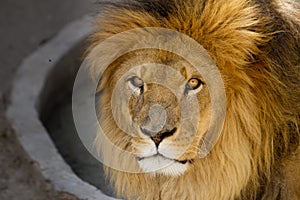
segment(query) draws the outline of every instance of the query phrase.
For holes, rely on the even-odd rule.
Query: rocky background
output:
[[[0,200],[46,200],[50,199],[67,200],[77,199],[68,194],[65,194],[55,190],[52,185],[48,180],[44,180],[39,171],[37,164],[31,161],[18,142],[14,132],[5,118],[5,111],[10,102],[10,91],[15,73],[23,59],[41,45],[45,43],[54,36],[61,29],[68,23],[86,14],[93,13],[96,6],[91,0],[0,0],[0,36],[1,40],[0,47]]]

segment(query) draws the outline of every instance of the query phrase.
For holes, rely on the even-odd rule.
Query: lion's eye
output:
[[[142,94],[144,91],[144,81],[140,78],[136,76],[134,76],[128,79],[129,85],[131,89],[139,94]]]
[[[130,83],[134,86],[139,88],[143,87],[144,83],[142,79],[136,76],[135,76],[131,78],[130,79]]]
[[[191,78],[186,84],[184,93],[187,95],[192,93],[195,94],[199,92],[203,87],[204,81],[203,83],[200,79],[196,78]]]
[[[198,89],[202,84],[203,86],[203,82],[200,80],[196,78],[193,78],[188,81],[187,85],[190,90],[194,90]]]

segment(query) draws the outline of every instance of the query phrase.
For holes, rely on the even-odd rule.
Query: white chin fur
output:
[[[173,160],[168,159],[161,156],[151,156],[153,157],[143,158],[144,159],[138,161],[138,163],[141,168],[144,172],[148,172],[162,174],[170,176],[179,176],[183,174],[184,174],[187,169],[187,164],[182,164]]]

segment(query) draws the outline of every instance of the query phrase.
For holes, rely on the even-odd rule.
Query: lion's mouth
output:
[[[194,161],[192,160],[187,160],[189,159],[183,160],[172,159],[164,156],[160,154],[158,154],[153,156],[147,157],[137,157],[137,161],[141,161],[148,158],[153,158],[158,157],[158,156],[170,161],[176,162],[182,164],[192,163]]]
[[[137,158],[138,163],[141,168],[143,172],[147,172],[154,173],[162,174],[170,176],[179,176],[183,174],[187,171],[188,167],[187,163],[191,162],[188,160],[181,160],[171,159],[166,157],[159,154],[153,156],[141,158]]]

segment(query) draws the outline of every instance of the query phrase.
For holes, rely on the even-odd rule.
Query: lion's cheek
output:
[[[168,158],[175,159],[177,160],[179,158],[184,154],[185,154],[186,150],[188,149],[188,145],[178,144],[172,140],[166,139],[162,141],[158,147],[158,153]]]
[[[166,139],[159,145],[158,149],[158,153],[164,156],[172,159],[181,160],[191,160],[197,157],[198,156],[197,152],[198,146],[197,148],[197,143],[193,141],[193,143],[188,142],[188,141],[184,142],[183,143],[181,139],[181,143],[177,143],[175,139],[175,141]]]
[[[132,138],[131,143],[131,152],[135,155],[133,156],[140,157],[146,157],[153,156],[153,155],[157,154],[157,150],[154,142],[150,139],[136,138]]]

